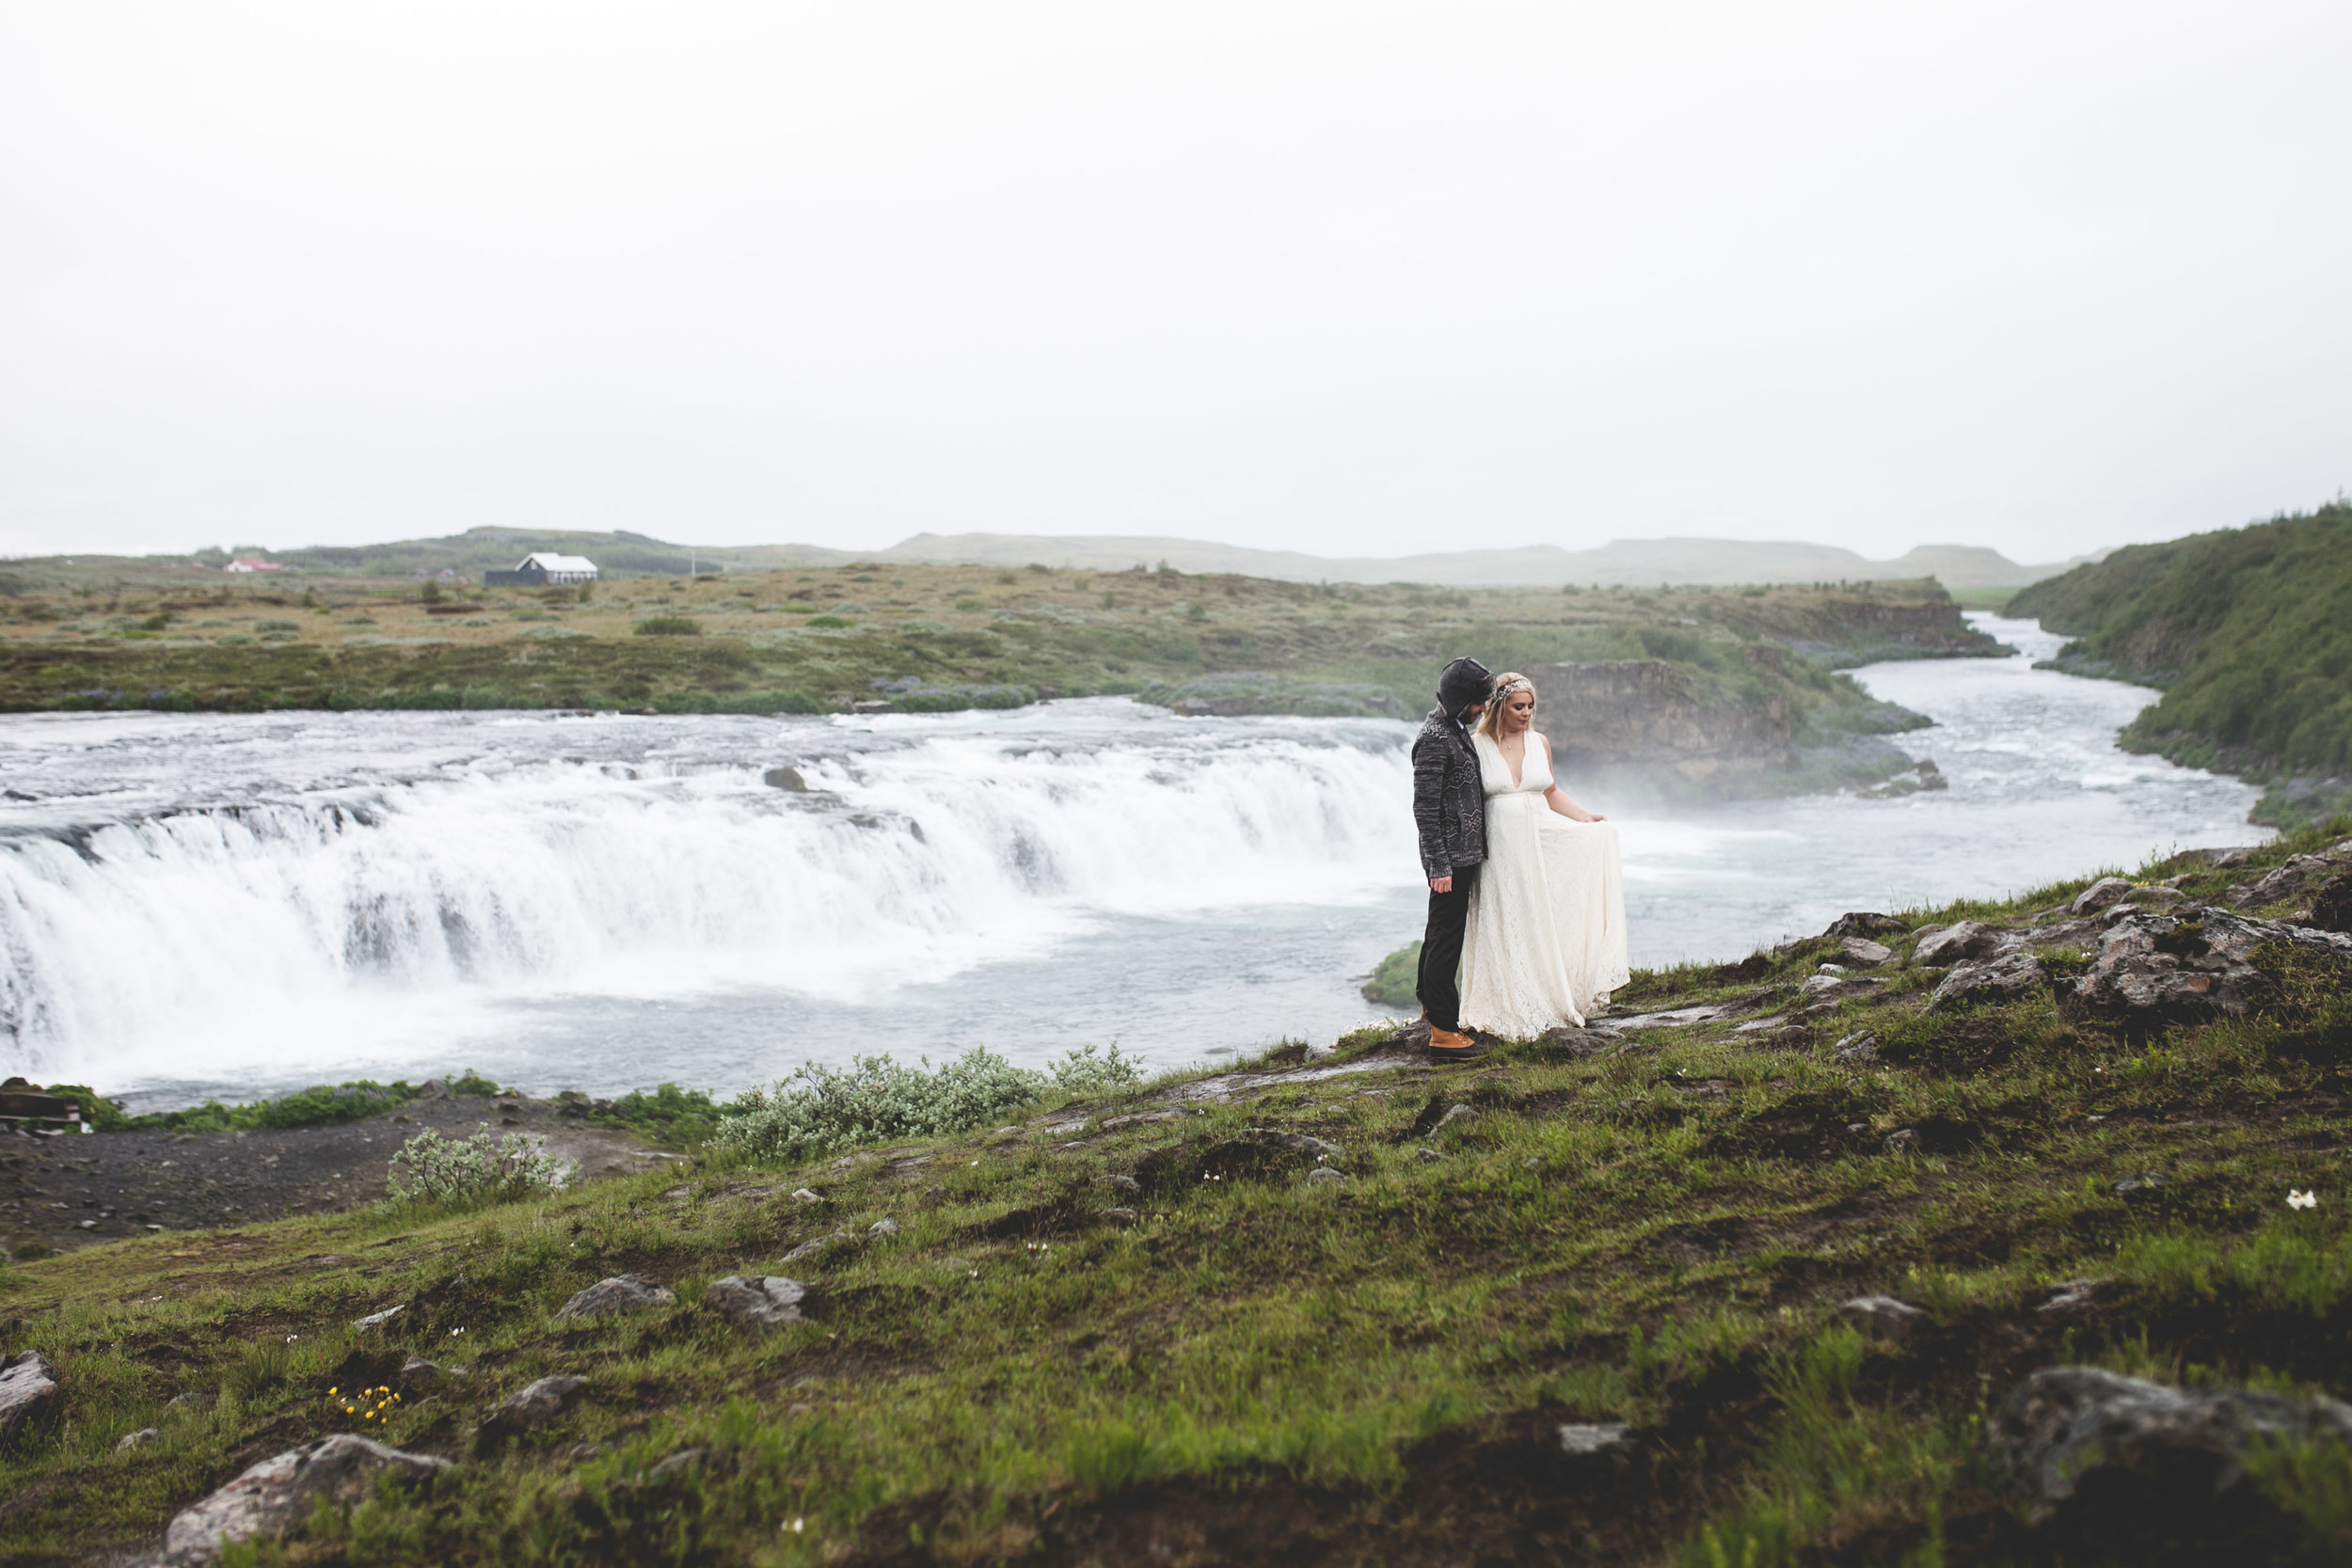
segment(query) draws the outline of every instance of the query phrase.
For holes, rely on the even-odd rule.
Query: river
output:
[[[1112,1039],[1155,1067],[1208,1060],[1286,1037],[1323,1039],[1379,1013],[1356,989],[1376,958],[1419,932],[1405,725],[1382,721],[1183,719],[1115,698],[1003,712],[790,720],[515,714],[39,715],[0,721],[0,1070],[91,1085],[142,1109],[254,1096],[351,1076],[419,1078],[470,1067],[530,1091],[612,1094],[667,1081],[727,1091],[858,1052],[939,1059],[981,1043],[1026,1065]],[[1880,664],[1854,673],[1869,689],[1939,721],[1898,742],[1938,762],[1951,788],[1886,801],[1825,796],[1672,813],[1595,799],[1622,828],[1634,962],[1727,958],[1823,925],[1840,911],[2008,893],[2191,846],[2256,842],[2246,784],[2117,751],[2111,736],[2154,692],[2031,669],[2058,643],[2031,624],[1974,617],[2020,657]],[[790,766],[810,788],[773,788],[767,771]]]

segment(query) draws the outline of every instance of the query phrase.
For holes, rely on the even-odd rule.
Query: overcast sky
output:
[[[682,541],[881,546],[914,531],[1152,532],[1347,554],[1682,534],[1811,539],[1885,557],[1922,542],[1983,542],[2032,562],[2316,505],[2352,483],[2352,7],[2336,0],[1528,5],[1332,3],[668,5],[0,1],[0,550],[16,553],[369,541],[496,524],[635,530]]]

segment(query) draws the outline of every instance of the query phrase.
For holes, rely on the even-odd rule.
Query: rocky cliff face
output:
[[[1795,716],[1788,700],[1776,698],[1755,709],[1706,691],[1690,673],[1658,659],[1549,664],[1527,672],[1537,691],[1536,725],[1549,739],[1563,775],[1661,770],[1693,785],[1794,763]]]
[[[1562,779],[1683,798],[1764,796],[1871,785],[1917,768],[1917,761],[1881,736],[1927,723],[1927,720],[1887,704],[1825,702],[1808,714],[1788,694],[1745,703],[1710,688],[1688,671],[1659,659],[1546,664],[1527,671],[1538,696],[1536,725],[1550,742]],[[1768,643],[1753,650],[1758,664],[1776,668],[1783,650]]]

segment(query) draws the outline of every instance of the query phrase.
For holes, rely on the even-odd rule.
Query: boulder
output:
[[[2103,937],[2101,954],[2074,988],[2077,1000],[2090,1006],[2161,1015],[2243,1014],[2268,987],[2268,979],[2251,963],[2255,950],[2267,942],[2281,942],[2352,960],[2352,936],[2241,916],[2220,909],[2203,908],[2182,915],[2133,913],[2117,922]]]
[[[1857,1329],[1867,1338],[1881,1342],[1900,1344],[1908,1341],[1915,1330],[1926,1325],[1930,1318],[1924,1309],[1886,1295],[1872,1295],[1854,1298],[1841,1304],[1834,1312],[1838,1320]]]
[[[146,1427],[127,1434],[115,1445],[116,1452],[129,1451],[148,1446],[159,1440],[160,1433],[155,1427]]]
[[[1113,1174],[1096,1178],[1096,1184],[1109,1187],[1124,1194],[1136,1194],[1140,1192],[1140,1183],[1132,1176]]]
[[[1840,955],[1846,962],[1864,968],[1877,967],[1890,961],[1894,956],[1892,949],[1882,943],[1861,937],[1851,936],[1843,939],[1840,944]]]
[[[1306,1180],[1309,1185],[1344,1185],[1350,1180],[1344,1173],[1327,1166],[1319,1166],[1307,1173]]]
[[[2099,879],[2075,897],[2069,906],[2072,913],[2080,916],[2108,908],[2122,901],[2132,894],[2135,885],[2127,879],[2111,876]]]
[[[808,792],[809,786],[800,770],[789,767],[778,767],[763,771],[763,784],[770,787],[788,792],[801,793]]]
[[[1823,935],[1831,939],[1866,939],[1907,934],[1909,927],[1900,920],[1883,913],[1858,911],[1843,914],[1827,927]]]
[[[899,1233],[899,1227],[892,1218],[884,1217],[874,1222],[868,1228],[868,1235],[879,1238],[886,1238]]]
[[[1414,1158],[1419,1162],[1424,1164],[1441,1163],[1444,1157],[1436,1149],[1425,1147],[1422,1147],[1415,1149]]]
[[[2341,933],[2352,933],[2352,875],[2341,875],[2324,885],[2313,898],[2309,922],[2312,928]]]
[[[803,1187],[793,1192],[790,1196],[795,1201],[814,1205],[820,1205],[825,1201],[823,1197],[813,1190]]]
[[[499,1403],[485,1419],[481,1431],[486,1436],[519,1434],[548,1423],[581,1396],[588,1386],[585,1378],[567,1375],[549,1375],[533,1382]]]
[[[2212,1512],[2217,1500],[2255,1504],[2257,1488],[2245,1484],[2248,1449],[2264,1442],[2321,1439],[2352,1444],[2352,1407],[2332,1399],[2238,1388],[2189,1391],[2094,1368],[2064,1367],[2037,1371],[2010,1393],[1994,1424],[1993,1441],[2028,1503],[2044,1512],[2085,1502],[2122,1520]]]
[[[28,1351],[0,1359],[0,1443],[47,1423],[59,1409],[60,1391],[54,1369],[40,1353]]]
[[[1922,940],[1914,951],[1912,962],[1919,966],[1947,966],[1966,960],[1992,957],[2003,943],[2003,932],[1980,922],[1963,921],[1944,928]]]
[[[631,1275],[606,1278],[574,1294],[555,1315],[557,1321],[586,1319],[620,1312],[674,1306],[675,1295],[666,1288],[648,1285]]]
[[[1984,961],[1965,961],[1952,968],[1931,995],[1928,1007],[1934,1010],[1965,1003],[2009,1000],[2047,980],[2046,971],[2032,954],[2020,952]]]
[[[714,1280],[706,1291],[706,1304],[729,1319],[746,1326],[771,1328],[803,1320],[802,1303],[808,1297],[807,1286],[787,1277],[734,1275]]]
[[[1838,991],[1846,982],[1842,974],[1817,974],[1807,977],[1800,987],[1801,998],[1815,999]]]
[[[2331,876],[2337,868],[2328,859],[2312,855],[2296,855],[2249,886],[2232,889],[2227,896],[2233,905],[2266,904],[2296,896],[2307,887]]]
[[[354,1434],[339,1433],[259,1462],[205,1498],[178,1513],[169,1524],[159,1561],[167,1568],[199,1568],[219,1560],[224,1545],[279,1536],[308,1520],[320,1498],[343,1508],[371,1497],[385,1474],[410,1481],[428,1479],[452,1467],[447,1460],[390,1449]]]
[[[406,1303],[401,1303],[353,1321],[352,1326],[360,1329],[380,1327],[406,1310]]]

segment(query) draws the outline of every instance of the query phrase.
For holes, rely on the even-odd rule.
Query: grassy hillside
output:
[[[2214,766],[2282,783],[2295,775],[2352,790],[2352,504],[2341,503],[2243,529],[2119,550],[2106,560],[2027,588],[2011,602],[2010,614],[2038,616],[2046,626],[2076,639],[2060,654],[2059,665],[2081,673],[2110,673],[2160,686],[2166,694],[2126,731],[2126,743],[2195,766]],[[2298,791],[2279,787],[2265,802],[2267,821],[2296,807]],[[2306,815],[2328,808],[2305,791],[2299,808]]]
[[[1204,676],[1253,673],[1262,710],[1419,713],[1445,659],[1471,649],[1498,668],[1566,659],[1660,657],[1678,663],[1744,701],[1786,700],[1835,729],[1868,702],[1830,667],[1882,657],[1989,651],[1932,583],[1709,591],[1584,592],[1343,587],[1175,573],[854,565],[601,583],[589,592],[219,580],[198,587],[111,587],[0,596],[0,711],[109,706],[238,711],[293,707],[644,707],[662,711],[821,711],[886,696],[902,708],[1014,702],[1042,694],[1144,690],[1178,702]]]
[[[1638,974],[1620,1006],[1723,1005],[1718,1022],[1546,1038],[1437,1068],[1367,1032],[1318,1065],[1294,1046],[1239,1075],[1180,1078],[989,1116],[977,1130],[776,1160],[711,1151],[690,1166],[513,1201],[402,1207],[119,1242],[0,1270],[0,1351],[40,1353],[58,1370],[63,1411],[0,1455],[0,1535],[14,1564],[110,1560],[152,1545],[171,1515],[259,1460],[341,1430],[457,1462],[430,1486],[321,1504],[293,1538],[237,1560],[272,1563],[1659,1562],[1712,1565],[2341,1561],[2352,1545],[2352,1463],[2342,1445],[2280,1442],[2226,1507],[2185,1484],[2148,1495],[2093,1487],[2048,1519],[2026,1505],[1988,1440],[2002,1401],[2034,1369],[2081,1362],[2172,1383],[2344,1391],[2352,1386],[2352,1253],[2341,1106],[2352,1088],[2352,972],[2280,942],[2256,953],[2265,986],[2246,1018],[2150,1025],[2079,1006],[2052,989],[2084,966],[2063,907],[2078,881],[2007,905],[1910,911],[1880,933],[1895,953],[1880,982],[1799,990],[1836,944],[1826,937],[1721,967]],[[1931,1008],[1941,969],[1904,965],[1928,927],[1967,918],[2026,931],[2052,975],[2008,1000]],[[766,1332],[738,1326],[704,1302],[714,1278],[786,1275],[809,1285],[806,1320]],[[2321,841],[2299,840],[2226,872],[2195,855],[2142,868],[2146,899],[2207,898]],[[582,1397],[546,1425],[505,1439],[479,1425],[497,1400],[554,1372],[584,1378]],[[622,1272],[674,1290],[675,1303],[584,1322],[554,1316],[571,1292]],[[1838,1309],[1873,1292],[1917,1308],[1898,1329]],[[380,1422],[351,1388],[400,1386]]]

